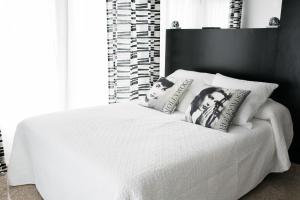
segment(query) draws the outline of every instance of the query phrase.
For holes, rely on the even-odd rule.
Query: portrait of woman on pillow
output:
[[[218,87],[208,87],[210,88],[203,89],[194,99],[191,103],[190,107],[189,111],[188,109],[189,114],[187,118],[187,121],[205,126],[206,127],[211,128],[215,126],[213,125],[217,122],[221,115],[224,108],[229,101],[232,96],[230,92]]]
[[[148,102],[152,100],[158,99],[160,97],[164,95],[165,95],[166,91],[174,85],[174,83],[170,81],[163,77],[161,77],[158,81],[154,83],[152,88],[151,88],[149,92],[145,98],[145,101]]]

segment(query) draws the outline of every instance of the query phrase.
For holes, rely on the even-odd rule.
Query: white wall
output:
[[[282,0],[244,0],[243,14],[242,21],[242,28],[264,28],[268,26],[269,20],[272,17],[278,17],[280,20],[281,10]]]
[[[161,11],[162,16],[165,16],[165,21],[167,28],[170,28],[171,24],[173,20],[179,21],[181,27],[187,29],[199,28],[211,26],[226,28],[228,28],[229,4],[229,0],[162,0],[162,7],[166,6],[166,9]]]

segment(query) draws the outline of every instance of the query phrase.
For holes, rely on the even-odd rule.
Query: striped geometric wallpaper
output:
[[[234,29],[238,29],[241,27],[242,7],[243,9],[243,0],[230,0],[230,12],[229,27]]]
[[[0,175],[5,174],[7,171],[7,167],[5,163],[4,152],[3,143],[2,139],[1,130],[0,131]]]
[[[108,59],[108,67],[109,99],[109,103],[113,103],[122,102],[135,99],[145,95],[153,83],[159,78],[160,40],[160,0],[107,0],[107,7]]]

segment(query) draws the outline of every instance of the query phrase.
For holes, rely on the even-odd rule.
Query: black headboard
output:
[[[241,29],[237,30],[229,29],[189,29],[167,30],[166,37],[166,47],[165,68],[166,76],[178,69],[183,69],[195,71],[214,73],[221,73],[225,75],[237,78],[256,81],[275,82],[281,86],[274,92],[272,98],[288,107],[291,111],[294,123],[294,128],[295,136],[300,129],[300,125],[296,123],[300,116],[300,89],[300,81],[295,79],[295,74],[287,75],[284,67],[277,64],[278,45],[279,29]],[[300,161],[298,151],[299,142],[294,139],[290,152],[292,160],[296,162]]]
[[[274,65],[276,60],[278,29],[242,29],[238,30],[230,29],[185,29],[173,30],[167,30],[166,47],[166,59],[165,70],[167,75],[180,68],[189,70],[216,73],[216,72],[221,73],[239,78],[246,78],[254,80],[260,80],[271,81],[273,77],[269,75],[274,69]]]

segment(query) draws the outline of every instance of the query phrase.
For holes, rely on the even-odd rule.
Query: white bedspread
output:
[[[270,171],[286,171],[290,165],[288,155],[284,152],[287,148],[286,142],[275,142],[274,138],[282,138],[285,128],[281,126],[281,131],[272,131],[270,124],[262,120],[256,120],[252,131],[242,127],[233,126],[228,133],[217,131],[179,120],[182,116],[178,114],[172,116],[131,103],[127,103],[51,114],[28,119],[21,122],[17,128],[9,168],[8,177],[10,185],[35,184],[44,199],[49,200],[190,200],[208,199],[215,200],[237,199],[257,185]]]

